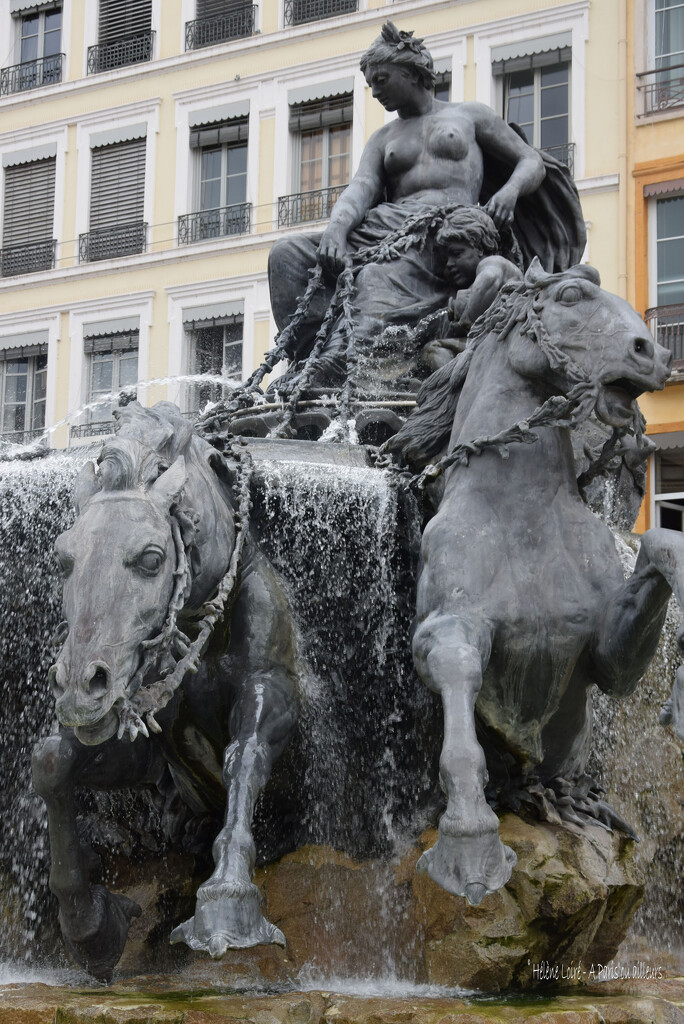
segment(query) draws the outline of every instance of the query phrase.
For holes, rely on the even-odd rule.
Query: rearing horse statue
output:
[[[443,497],[423,536],[413,653],[417,671],[427,686],[441,696],[445,723],[439,775],[448,800],[435,844],[417,865],[447,890],[476,904],[508,881],[517,858],[498,837],[498,820],[486,796],[536,789],[543,803],[556,786],[562,816],[577,822],[592,816],[608,826],[625,826],[595,790],[576,792],[590,750],[592,685],[617,698],[631,694],[655,652],[672,590],[684,608],[684,536],[660,528],[645,533],[633,575],[625,582],[611,531],[584,505],[576,478],[569,428],[593,412],[620,435],[639,426],[638,394],[665,386],[672,355],[654,342],[642,320],[626,302],[601,290],[598,273],[585,265],[549,275],[533,262],[523,282],[505,286],[491,309],[475,324],[464,353],[428,379],[418,397],[419,408],[392,442],[412,464],[424,465],[448,443]],[[684,739],[681,668],[665,717]]]

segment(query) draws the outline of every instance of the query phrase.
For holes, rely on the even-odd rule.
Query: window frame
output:
[[[324,126],[318,129],[306,129],[302,131],[292,132],[293,139],[292,192],[297,193],[324,190],[335,187],[342,187],[348,185],[352,176],[352,143],[353,121],[342,122],[338,125],[332,125]],[[321,157],[322,172],[321,177],[321,184],[319,189],[302,189],[302,141],[305,134],[313,133],[318,131],[323,132],[323,141]],[[336,185],[330,185],[330,133],[336,128],[345,127],[349,134],[348,163],[349,169],[347,182]]]
[[[223,332],[222,343],[222,367],[213,375],[219,375],[227,381],[241,382],[244,378],[244,314],[235,314],[230,323],[211,324],[208,320],[204,327],[200,326],[201,322],[191,328],[184,327],[186,373],[191,376],[199,375],[203,372],[212,373],[214,372],[198,370],[197,349],[198,336],[202,330],[219,329]],[[185,412],[194,414],[200,411],[203,401],[217,401],[228,396],[226,385],[208,383],[204,385],[196,382],[187,385],[184,389],[182,405]],[[240,346],[240,367],[239,374],[231,375],[226,374],[226,350]],[[226,337],[226,331],[238,326],[240,327],[240,338],[230,341]],[[217,394],[202,400],[201,388],[216,390]]]
[[[550,147],[548,151],[554,156],[554,150],[563,146],[568,147],[572,144],[572,60],[531,68],[533,75],[533,140],[531,144],[536,148],[541,149],[541,133],[542,121],[552,118],[542,118],[541,112],[542,90],[542,72],[548,68],[558,68],[565,66],[567,70],[567,111],[566,115],[568,128],[566,141],[556,146]],[[509,98],[508,89],[510,76],[520,72],[509,72],[501,75],[501,96],[499,107],[506,122],[510,121],[507,108]]]
[[[19,433],[24,434],[36,431],[45,431],[47,422],[48,372],[48,353],[42,353],[31,356],[22,356],[18,348],[16,356],[11,355],[0,361],[0,441],[9,435]],[[3,425],[7,404],[6,390],[7,382],[7,367],[9,363],[25,361],[27,362],[26,381],[26,393],[24,403],[14,402],[9,405],[24,406],[23,427],[5,430]],[[36,400],[36,379],[39,374],[44,374],[43,397]],[[43,407],[41,424],[35,425],[35,406],[41,403]],[[35,363],[39,359],[45,360],[44,366],[37,368]]]
[[[121,358],[130,357],[134,351],[136,358],[136,383],[140,380],[139,368],[140,360],[140,351],[139,332],[131,332],[138,334],[138,346],[120,350],[114,347],[115,336],[111,336],[112,347],[98,352],[86,353],[87,366],[86,383],[86,405],[98,401],[98,407],[88,410],[86,423],[89,425],[109,423],[111,419],[111,411],[107,418],[102,418],[102,410],[105,406],[103,402],[98,399],[93,387],[93,376],[97,357],[112,356],[112,384],[108,391],[101,391],[100,395],[109,394],[115,395],[125,387],[129,388],[131,385],[121,384]],[[128,392],[131,396],[131,400],[137,398],[137,386],[135,391]],[[113,400],[106,405],[114,405]]]
[[[19,54],[19,64],[32,63],[45,58],[45,25],[46,15],[60,11],[62,16],[59,30],[60,34],[59,47],[56,54],[50,54],[47,59],[55,57],[62,52],[65,22],[64,3],[60,0],[56,0],[53,6],[34,11],[29,10],[24,12],[18,11],[12,18],[15,24],[14,28],[16,41],[15,54]],[[34,16],[38,14],[39,22],[37,56],[26,61],[21,60],[21,54],[23,38],[23,23],[25,18]]]

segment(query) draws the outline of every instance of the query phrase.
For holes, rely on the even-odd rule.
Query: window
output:
[[[128,396],[135,397],[136,392],[132,386],[136,384],[138,376],[138,330],[111,336],[101,336],[84,339],[84,350],[88,358],[88,385],[87,400],[88,404],[97,403],[89,413],[90,432],[105,432],[110,426],[112,410],[116,404],[116,398],[109,400],[107,396],[116,394],[126,388]]]
[[[151,28],[152,0],[99,0],[99,21],[98,44],[88,48],[88,73],[97,73],[149,60],[152,56],[152,47],[153,35]]]
[[[655,456],[655,526],[676,530],[680,532],[684,530],[684,449],[672,449],[658,452]]]
[[[24,442],[32,435],[41,433],[45,426],[47,369],[47,343],[0,351],[0,431],[3,440]]]
[[[242,378],[242,355],[243,321],[242,315],[234,315],[223,318],[217,318],[209,325],[202,326],[202,321],[188,325],[192,328],[188,332],[190,340],[190,373],[207,375],[215,379],[193,385],[187,399],[188,411],[198,412],[205,407],[208,402],[217,402],[228,393],[229,389],[214,378],[218,377],[238,383]]]
[[[681,92],[684,79],[684,2],[680,0],[655,0],[655,23],[654,28],[655,50],[655,68],[657,75],[658,88],[671,93],[673,89]]]
[[[49,157],[5,167],[3,232],[0,258],[2,277],[51,269],[54,265],[56,244],[53,235],[56,157]]]
[[[144,252],[146,245],[146,225],[143,220],[145,176],[146,137],[111,143],[106,143],[92,148],[90,216],[90,232],[80,235],[79,250],[81,262],[96,261]]]
[[[660,344],[672,351],[675,369],[684,369],[684,190],[683,194],[651,199],[655,204],[655,211],[652,215],[650,244],[655,246],[655,287],[650,293],[655,295],[656,305],[646,311],[645,318]],[[673,183],[666,183],[645,188],[645,195],[672,190]]]
[[[494,75],[501,80],[502,110],[504,119],[519,126],[529,144],[546,151],[573,170],[574,147],[570,140],[570,74],[571,48],[569,44],[569,32],[560,35],[497,48],[492,51]]]
[[[62,10],[61,6],[54,6],[38,11],[32,9],[21,12],[15,17],[17,40],[20,63],[4,69],[0,73],[0,95],[7,94],[56,83],[61,81],[63,56],[61,52]]]
[[[185,44],[186,50],[194,49],[216,44],[228,40],[252,35],[255,29],[256,6],[243,0],[197,0],[196,20],[186,23],[186,35]]]
[[[337,16],[343,14],[356,12],[358,8],[358,0],[284,0],[284,19],[285,25],[296,25]]]
[[[295,194],[279,199],[279,226],[328,217],[334,203],[349,182],[351,161],[352,93],[290,105],[289,126],[295,140]]]
[[[197,155],[196,171],[198,183],[196,213],[179,218],[179,242],[184,243],[215,237],[249,232],[251,208],[246,202],[248,117],[237,117],[217,123],[191,128],[190,147]]]
[[[450,101],[451,95],[451,73],[448,71],[436,72],[436,79],[434,93],[435,99],[446,102]]]

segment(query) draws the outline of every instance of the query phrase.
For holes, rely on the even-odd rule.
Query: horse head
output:
[[[672,354],[654,340],[643,320],[625,300],[602,289],[598,272],[588,265],[578,265],[560,273],[546,274],[536,259],[528,270],[522,283],[511,288],[519,300],[511,305],[519,331],[508,331],[510,361],[521,375],[546,377],[550,393],[566,393],[573,388],[585,394],[587,404],[605,424],[615,428],[628,428],[637,418],[636,398],[644,392],[662,389],[670,373]]]
[[[144,410],[139,406],[119,412],[120,435],[103,446],[97,469],[89,462],[80,473],[76,490],[77,519],[71,528],[57,538],[56,549],[63,576],[63,605],[67,631],[62,648],[50,672],[60,724],[73,728],[78,739],[89,746],[102,743],[121,730],[123,708],[146,681],[146,673],[170,671],[179,659],[174,644],[180,635],[175,622],[184,605],[195,609],[217,584],[230,558],[234,536],[232,516],[217,524],[222,498],[207,493],[218,489],[201,444],[183,424],[168,423],[168,411]],[[187,490],[190,505],[182,498]],[[179,447],[178,430],[184,434]]]

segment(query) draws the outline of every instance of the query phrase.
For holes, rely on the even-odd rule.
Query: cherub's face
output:
[[[465,242],[455,242],[448,245],[446,262],[443,273],[449,284],[457,289],[469,287],[474,281],[478,265],[483,257],[482,252]]]

